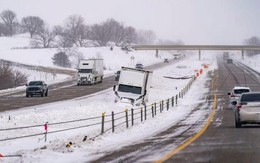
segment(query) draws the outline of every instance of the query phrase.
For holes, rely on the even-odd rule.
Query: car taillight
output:
[[[235,107],[239,110],[240,110],[242,106],[243,105],[239,104]]]
[[[237,97],[235,95],[231,95],[231,97]]]

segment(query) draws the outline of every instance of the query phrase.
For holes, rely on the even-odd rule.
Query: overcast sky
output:
[[[138,29],[153,30],[156,34],[158,38],[176,41],[181,40],[186,44],[242,44],[245,39],[254,36],[260,36],[260,22],[259,18],[260,12],[260,0],[0,0],[0,12],[6,9],[10,9],[16,13],[19,21],[25,16],[39,16],[47,22],[50,26],[57,25],[62,25],[65,19],[70,15],[77,14],[83,16],[87,24],[101,23],[109,18],[113,18],[118,21],[123,23],[128,26],[132,26]]]

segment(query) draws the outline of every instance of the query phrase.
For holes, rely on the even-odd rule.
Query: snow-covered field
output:
[[[196,79],[188,93],[184,98],[178,101],[178,105],[158,115],[154,118],[148,117],[147,121],[137,123],[127,129],[124,125],[116,127],[115,133],[108,132],[95,138],[95,141],[90,139],[100,134],[101,125],[48,134],[46,143],[44,140],[44,135],[5,141],[0,141],[0,154],[4,155],[21,155],[21,157],[6,157],[0,158],[0,162],[54,162],[85,162],[102,156],[104,151],[119,149],[124,146],[135,143],[166,129],[180,121],[185,115],[189,114],[196,105],[202,102],[208,90],[205,85],[209,78],[206,73],[217,68],[215,55],[204,55],[200,62],[197,55],[190,54],[186,54],[186,59],[175,64],[170,64],[166,67],[154,71],[153,76],[152,86],[149,97],[149,105],[155,102],[168,99],[177,94],[186,86],[189,80],[179,80],[166,78],[163,76],[175,77],[195,75],[195,70],[203,69],[203,73]],[[115,96],[111,88],[90,96],[82,97],[70,100],[52,103],[20,109],[15,111],[0,112],[0,140],[32,134],[42,133],[45,131],[43,125],[47,122],[51,124],[88,118],[93,117],[100,117],[99,121],[100,123],[102,113],[109,115],[113,111],[117,113],[123,112],[127,109],[131,109],[130,104],[114,103]],[[158,62],[162,62],[164,58],[169,58],[173,57],[171,52],[160,52],[160,57],[155,59],[155,52],[151,51],[137,51],[126,53],[117,48],[112,51],[107,48],[80,48],[86,58],[97,57],[104,59],[107,75],[111,75],[122,66],[133,66],[138,62],[142,63],[146,66]],[[55,49],[36,49],[32,50],[28,49],[20,49],[16,47],[26,47],[26,38],[4,38],[4,42],[0,37],[0,44],[5,46],[0,46],[0,59],[4,59],[31,65],[39,65],[55,67],[52,63],[51,59],[55,52]],[[52,132],[72,127],[76,127],[84,125],[90,122],[82,121],[75,123],[68,123],[57,125],[48,125],[48,132]],[[1,131],[3,129],[39,125],[39,127],[22,129],[10,131]],[[74,142],[71,148],[66,148],[66,145],[70,142]],[[203,68],[202,64],[210,64],[208,69]],[[65,80],[68,76],[63,77],[58,80]],[[82,141],[85,136],[87,136],[87,141]],[[30,73],[31,79],[35,73]],[[134,56],[134,62],[130,57]],[[108,129],[107,125],[104,129]]]

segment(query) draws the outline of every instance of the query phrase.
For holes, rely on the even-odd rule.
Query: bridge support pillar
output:
[[[240,51],[242,52],[242,59],[244,59],[244,50]]]
[[[199,50],[199,60],[201,60],[201,50]]]
[[[158,58],[159,54],[159,50],[157,48],[156,50],[156,58]]]

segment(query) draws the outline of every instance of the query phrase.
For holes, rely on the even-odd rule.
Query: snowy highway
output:
[[[26,161],[47,162],[57,155],[62,155],[62,157],[58,157],[57,162],[73,162],[75,159],[80,162],[150,162],[154,161],[179,162],[232,162],[243,159],[246,163],[249,159],[258,160],[258,155],[253,152],[248,153],[244,151],[253,150],[258,147],[257,140],[259,136],[255,129],[259,126],[247,126],[241,129],[234,128],[234,118],[233,111],[227,109],[228,103],[227,92],[231,90],[235,84],[245,84],[250,85],[251,89],[255,91],[259,91],[259,74],[237,62],[233,64],[227,64],[225,60],[218,59],[218,68],[216,68],[214,57],[200,61],[195,56],[168,64],[160,63],[166,67],[155,71],[155,77],[152,91],[151,102],[166,98],[173,94],[179,93],[173,86],[180,88],[184,86],[187,81],[183,80],[176,80],[163,77],[192,73],[195,68],[206,62],[210,64],[210,68],[197,78],[185,97],[179,101],[178,106],[173,107],[154,118],[149,117],[146,123],[138,123],[129,129],[122,127],[117,128],[115,133],[109,132],[92,140],[90,139],[100,132],[100,127],[89,129],[72,130],[74,132],[64,132],[48,135],[49,142],[39,141],[39,138],[27,138],[10,141],[2,141],[0,151],[7,151],[6,154],[19,154],[22,158],[5,158],[5,160],[14,161]],[[113,98],[112,85],[115,84],[114,77],[112,76],[105,79],[104,83],[91,86],[79,86],[63,87],[59,89],[51,91],[49,97],[34,97],[27,100],[37,101],[35,102],[46,103],[42,100],[50,100],[55,97],[72,98],[61,91],[67,90],[69,92],[81,91],[84,92],[75,99],[41,105],[37,105],[20,109],[16,111],[2,112],[0,121],[6,128],[36,124],[44,124],[46,121],[51,122],[58,122],[71,119],[83,118],[87,116],[94,115],[98,116],[106,108],[106,112],[114,111],[118,112],[128,106],[112,104]],[[4,96],[0,100],[20,99],[27,99],[21,94],[17,96]],[[76,144],[70,150],[64,147],[69,140]],[[200,137],[189,142],[185,149],[179,150],[185,142],[193,138],[193,137]],[[216,110],[212,110],[214,105],[214,92],[217,95]],[[31,131],[17,132],[13,136],[29,132],[33,132],[37,133],[39,129]],[[216,79],[216,91],[213,91],[214,75]],[[9,132],[0,136],[2,140],[8,137]],[[85,143],[81,141],[84,135],[89,136]],[[201,130],[208,124],[209,128],[205,132]],[[211,114],[215,114],[212,121],[208,121]],[[242,158],[236,156],[235,158],[236,153],[243,153]],[[52,153],[53,157],[45,157],[47,153]],[[24,147],[25,142],[30,143],[30,146]],[[54,131],[59,128],[50,128],[50,131]],[[67,127],[63,125],[59,129],[64,129]],[[100,93],[92,94],[100,89]],[[11,120],[7,120],[9,115],[11,115]],[[33,123],[29,120],[34,117]],[[198,133],[203,135],[201,137],[197,136]],[[176,70],[181,71],[176,75]],[[91,92],[89,97],[86,92]],[[101,99],[106,99],[102,103]],[[88,96],[81,97],[84,94]],[[13,102],[14,106],[18,105]],[[191,65],[187,67],[183,65]],[[244,136],[236,136],[240,134]],[[222,159],[224,155],[226,159]]]

